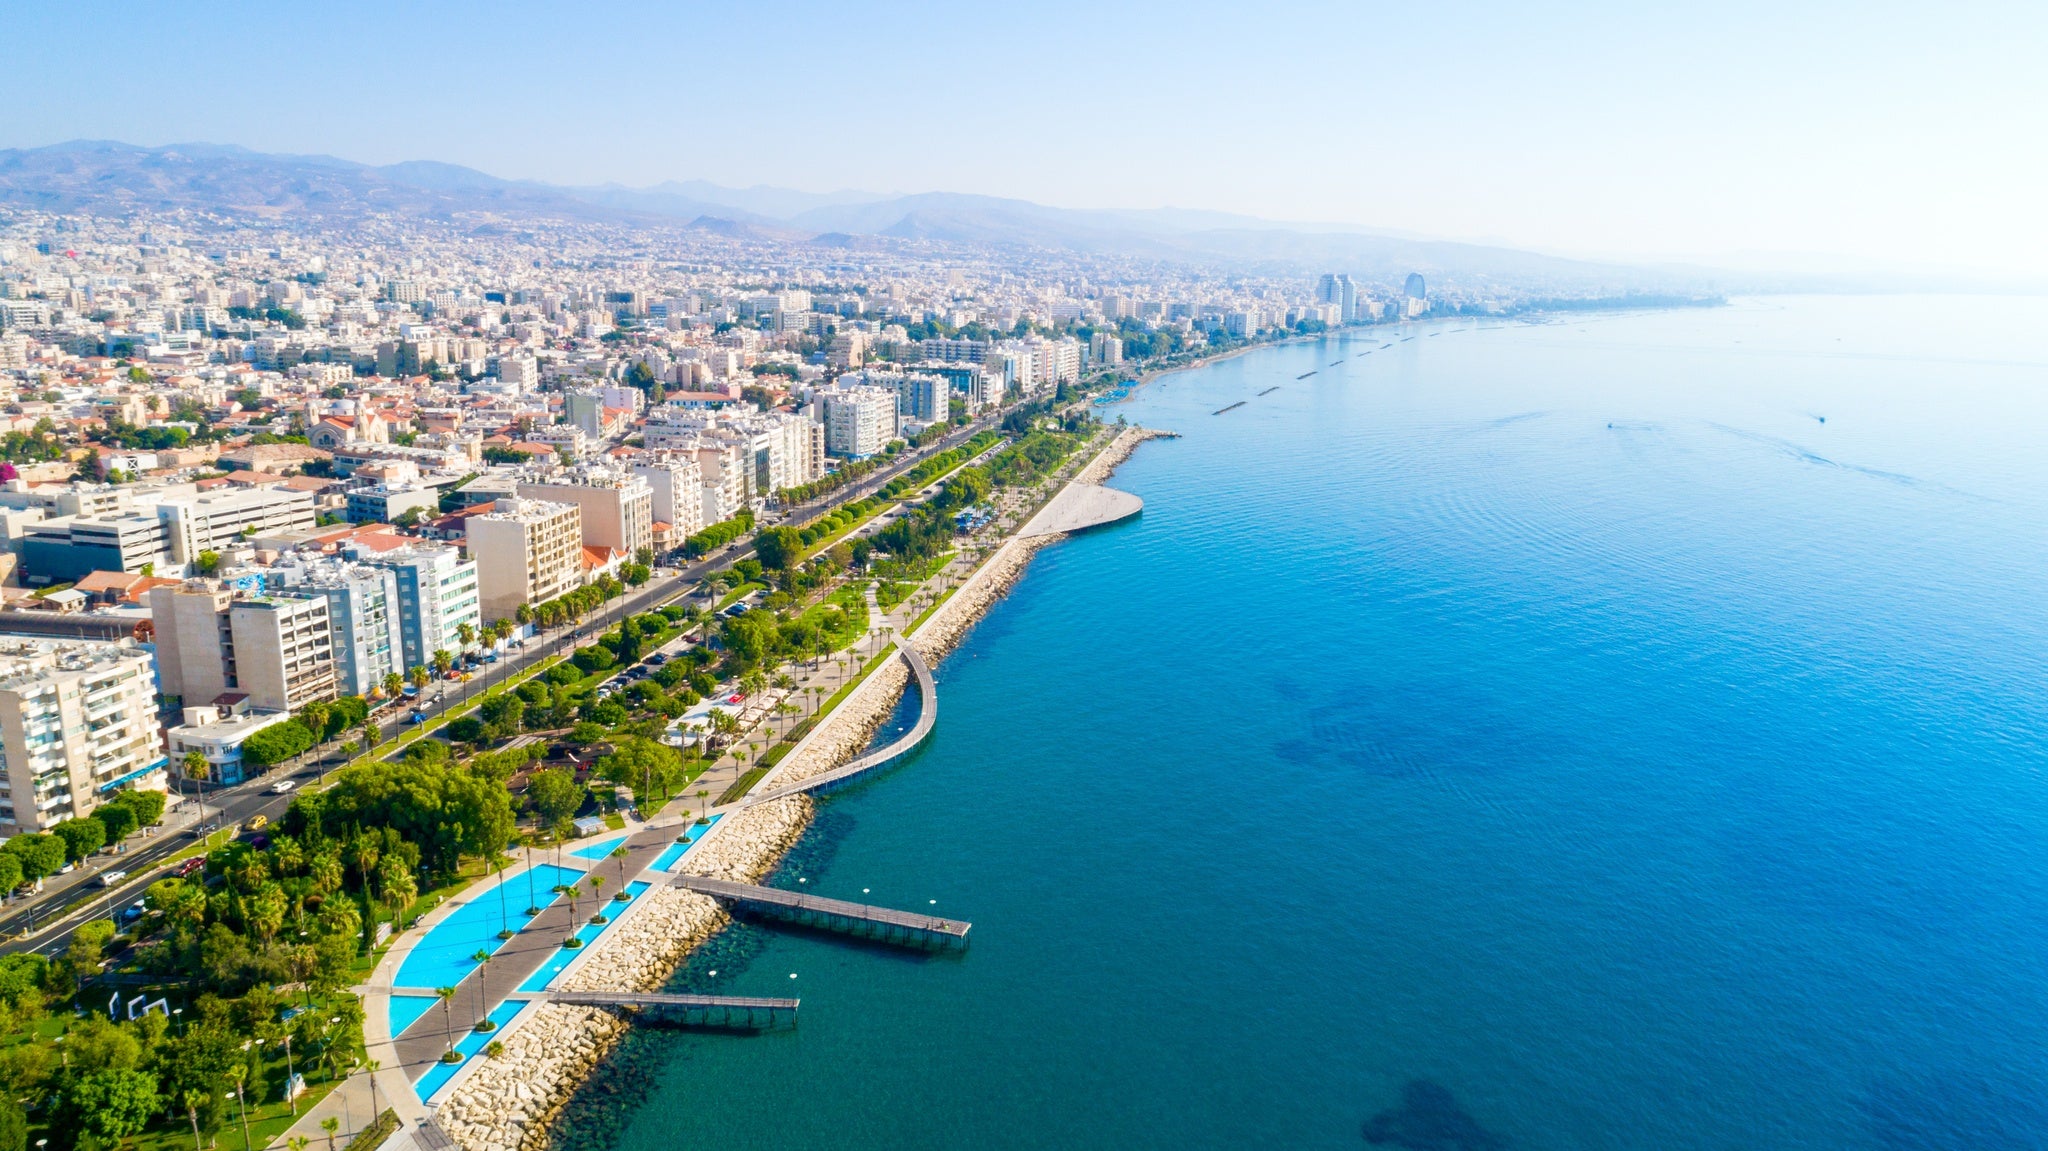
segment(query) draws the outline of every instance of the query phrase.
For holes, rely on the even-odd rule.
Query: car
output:
[[[650,664],[658,666],[666,663],[669,657],[666,654],[657,652],[649,657],[646,662]]]
[[[416,709],[409,713],[406,722],[410,724],[419,724],[425,722],[427,716],[424,710]]]
[[[246,831],[253,832],[261,830],[268,825],[269,819],[267,815],[258,813],[244,822],[243,826]]]
[[[119,869],[99,873],[93,880],[94,885],[105,888],[112,888],[127,879],[127,872]]]
[[[290,779],[282,779],[273,784],[269,790],[275,794],[285,794],[295,789],[298,785],[296,780]]]
[[[181,862],[172,869],[173,874],[181,878],[188,877],[204,868],[206,861],[204,856],[195,856]]]

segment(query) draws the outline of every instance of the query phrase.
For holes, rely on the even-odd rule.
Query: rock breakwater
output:
[[[603,1010],[562,1004],[543,1004],[503,1041],[503,1050],[496,1058],[486,1057],[435,1112],[440,1126],[468,1151],[539,1151],[546,1147],[548,1126],[558,1116],[573,1090],[628,1028],[626,1023]]]

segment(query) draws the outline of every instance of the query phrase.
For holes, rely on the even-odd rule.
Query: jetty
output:
[[[1265,389],[1257,394],[1262,397],[1280,389],[1280,385],[1275,385]]]
[[[735,912],[929,951],[965,946],[970,926],[968,922],[814,896],[784,890],[684,874],[673,879],[674,886],[711,897]]]
[[[1212,413],[1214,415],[1220,415],[1239,407],[1243,407],[1246,401],[1238,401]]]
[[[546,997],[553,1002],[618,1010],[648,1024],[727,1030],[757,1031],[795,1025],[800,1001],[794,998],[737,997],[653,992],[569,991],[549,993]]]
[[[929,665],[913,644],[903,643],[897,647],[898,655],[904,660],[916,682],[920,698],[919,714],[913,726],[902,736],[883,747],[869,751],[829,771],[786,785],[746,797],[740,805],[744,808],[801,793],[824,791],[855,777],[895,761],[916,748],[932,731],[936,723],[937,707],[935,682]]]

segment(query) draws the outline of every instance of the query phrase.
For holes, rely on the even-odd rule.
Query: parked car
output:
[[[288,778],[277,781],[268,789],[275,794],[285,794],[295,789],[298,781]]]
[[[127,879],[127,872],[122,870],[110,870],[101,873],[94,877],[93,881],[94,885],[105,888],[112,888]]]

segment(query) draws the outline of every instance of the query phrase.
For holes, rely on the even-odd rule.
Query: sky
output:
[[[2048,4],[1618,3],[1228,3],[847,4],[540,3],[144,4],[3,0],[10,114],[0,120],[0,147],[29,147],[88,137],[148,145],[202,141],[379,163],[428,158],[552,183],[649,185],[670,179],[830,190],[978,192],[1076,208],[1196,208],[1490,242],[1577,256],[1769,262],[1757,254],[1817,254],[1881,266],[2048,272]]]

